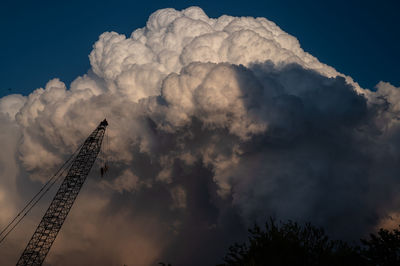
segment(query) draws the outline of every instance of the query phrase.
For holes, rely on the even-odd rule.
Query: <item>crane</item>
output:
[[[61,185],[30,240],[17,263],[17,266],[28,265],[42,265],[66,218],[95,161],[100,150],[103,139],[108,122],[105,118],[85,141],[81,147]]]

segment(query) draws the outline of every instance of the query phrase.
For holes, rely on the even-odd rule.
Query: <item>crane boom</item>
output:
[[[67,174],[33,235],[16,265],[41,265],[46,257],[73,204],[95,161],[100,150],[105,131],[108,124],[105,118],[85,141],[73,162]]]

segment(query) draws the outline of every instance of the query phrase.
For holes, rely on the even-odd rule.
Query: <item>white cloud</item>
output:
[[[244,232],[243,224],[272,215],[286,218],[312,220],[340,234],[349,234],[348,224],[357,225],[350,238],[376,225],[385,212],[396,212],[399,206],[390,203],[398,190],[397,167],[400,144],[398,121],[400,89],[386,83],[378,83],[376,92],[362,89],[351,79],[302,50],[297,39],[281,30],[278,26],[264,18],[222,16],[218,18],[210,18],[197,6],[185,10],[161,9],[151,15],[145,27],[135,30],[129,37],[113,32],[104,32],[94,45],[90,56],[91,70],[71,83],[69,88],[58,79],[50,80],[45,87],[33,91],[29,96],[11,95],[0,99],[0,119],[2,123],[0,161],[0,205],[7,209],[7,214],[0,216],[1,225],[15,211],[14,204],[30,196],[18,194],[19,189],[31,182],[18,173],[28,171],[32,179],[45,180],[78,146],[105,116],[108,120],[110,174],[97,186],[98,180],[88,184],[90,192],[103,193],[107,200],[96,199],[84,208],[93,208],[92,218],[85,221],[86,235],[68,235],[77,250],[88,247],[78,245],[83,238],[95,245],[85,263],[136,263],[129,248],[113,248],[109,258],[102,253],[107,246],[100,243],[117,241],[119,247],[126,241],[136,250],[144,240],[146,248],[154,250],[140,257],[140,263],[150,264],[162,256],[179,258],[177,263],[187,264],[190,259],[182,255],[189,248],[197,249],[206,243],[204,253],[198,252],[199,260],[207,264],[214,263],[217,256],[202,256],[211,250],[223,250],[230,238]],[[63,252],[73,252],[65,247],[54,250],[52,261],[64,260]],[[83,217],[77,214],[70,217],[70,226],[78,228]],[[179,238],[198,237],[199,241],[183,247]],[[130,234],[124,235],[132,223],[134,228]],[[224,228],[235,228],[228,233]],[[104,255],[97,259],[96,252]]]

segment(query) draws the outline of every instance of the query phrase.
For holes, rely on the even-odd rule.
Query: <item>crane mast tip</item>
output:
[[[106,117],[100,124],[100,126],[106,126],[104,127],[108,126],[108,121],[107,123]]]

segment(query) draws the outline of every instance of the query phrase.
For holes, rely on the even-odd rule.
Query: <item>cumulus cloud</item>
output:
[[[152,265],[163,259],[177,265],[192,265],[195,260],[201,265],[213,265],[220,260],[230,243],[243,239],[247,226],[256,221],[262,222],[267,216],[313,222],[327,228],[332,235],[352,239],[358,238],[398,211],[399,203],[397,177],[400,139],[399,118],[399,89],[382,81],[374,91],[361,88],[350,77],[340,73],[303,50],[296,38],[284,32],[272,22],[264,18],[222,16],[210,19],[198,6],[183,10],[161,9],[150,16],[145,27],[135,30],[129,37],[113,32],[104,32],[99,38],[89,56],[91,67],[87,74],[75,79],[68,88],[60,79],[54,79],[28,96],[12,95],[0,99],[0,119],[2,123],[0,161],[2,179],[0,183],[0,202],[3,210],[0,219],[2,225],[35,190],[78,146],[106,115],[109,122],[107,155],[110,161],[110,171],[101,181],[93,171],[48,258],[49,263],[60,265],[111,265],[115,264]],[[29,239],[21,234],[10,240],[16,248],[15,254],[4,257],[11,263]]]

